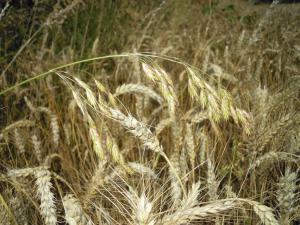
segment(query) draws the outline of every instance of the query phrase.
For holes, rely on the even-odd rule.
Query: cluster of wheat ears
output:
[[[33,224],[55,225],[60,224],[80,225],[105,224],[161,225],[200,224],[245,224],[286,225],[299,219],[300,211],[299,196],[300,130],[299,97],[300,83],[299,74],[294,76],[280,76],[287,73],[281,67],[275,68],[275,78],[264,77],[264,73],[273,66],[262,60],[257,60],[257,54],[252,54],[251,49],[260,31],[260,26],[246,42],[243,31],[235,44],[225,48],[223,56],[206,46],[203,52],[195,52],[195,65],[201,53],[202,65],[201,69],[175,58],[153,53],[128,53],[93,58],[62,65],[27,80],[0,93],[9,108],[14,107],[24,109],[14,121],[0,129],[0,154],[1,158],[0,179],[0,224],[28,225]],[[9,91],[22,96],[22,106],[14,103]],[[22,85],[30,85],[32,91],[36,85],[37,92],[22,94]],[[115,69],[111,71],[103,69],[104,62],[114,64]],[[300,58],[299,48],[295,44],[293,54]],[[223,66],[214,63],[218,57],[222,58]],[[266,49],[260,54],[269,54],[270,49]],[[272,60],[283,60],[280,56]],[[236,51],[231,56],[229,51]]]
[[[185,224],[197,221],[213,221],[220,223],[231,220],[231,217],[247,217],[247,205],[252,206],[254,211],[264,224],[279,224],[271,208],[257,201],[239,196],[243,188],[251,185],[252,175],[256,173],[267,163],[275,163],[282,160],[298,164],[298,157],[291,152],[269,152],[261,154],[272,138],[282,127],[290,127],[294,126],[291,114],[284,115],[275,125],[273,129],[264,132],[265,137],[261,141],[257,140],[251,143],[257,132],[252,116],[233,102],[233,96],[221,86],[217,79],[213,78],[208,82],[200,71],[175,59],[146,54],[126,54],[108,57],[128,57],[135,67],[134,76],[130,80],[141,81],[121,84],[115,88],[105,86],[101,81],[96,79],[88,84],[79,78],[57,69],[50,70],[59,76],[71,93],[68,105],[70,123],[62,122],[64,134],[61,134],[58,116],[48,108],[36,106],[25,96],[25,103],[36,118],[42,114],[48,118],[54,148],[58,148],[58,152],[46,155],[36,130],[31,139],[31,157],[35,158],[27,162],[26,158],[25,141],[20,133],[29,128],[37,129],[37,121],[29,120],[19,120],[2,129],[1,138],[7,141],[11,132],[14,136],[14,142],[21,160],[35,167],[11,168],[0,179],[27,196],[21,202],[12,189],[7,188],[5,195],[14,196],[18,206],[9,206],[2,197],[2,221],[11,221],[17,224],[27,224],[26,219],[28,211],[39,211],[45,224],[50,225],[58,224],[58,215],[63,215],[68,224],[78,224]],[[278,185],[279,191],[277,197],[281,220],[288,220],[298,209],[294,208],[297,173],[290,170],[293,166],[289,162],[286,174],[281,177]],[[183,68],[180,78],[187,84],[183,91],[181,86],[175,85],[169,74],[154,61],[153,57],[180,63]],[[246,147],[248,159],[239,159],[236,163],[242,163],[246,165],[234,165],[232,159],[230,165],[220,165],[224,171],[221,178],[216,169],[216,155],[220,151],[224,151],[222,145],[232,145],[225,150],[232,153],[220,153],[232,157]],[[78,142],[70,151],[68,157],[61,155],[59,148],[62,136],[68,146],[73,142]],[[266,104],[267,92],[259,87],[256,91],[259,96],[257,105]],[[51,170],[57,160],[62,168],[57,172]],[[71,132],[81,135],[87,134],[82,140],[77,136],[70,137]],[[19,204],[33,204],[30,210]],[[35,182],[36,190],[31,190],[29,185]],[[221,70],[217,70],[219,78],[224,78]],[[263,113],[261,124],[267,118]],[[225,137],[232,132],[235,137]],[[299,116],[294,115],[298,122]]]

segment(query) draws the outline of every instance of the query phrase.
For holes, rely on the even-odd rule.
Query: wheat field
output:
[[[1,7],[0,19],[2,32],[0,44],[0,224],[27,225],[46,224],[92,225],[113,224],[127,225],[240,224],[291,225],[300,223],[300,43],[300,5],[283,5],[276,3],[256,6],[246,1],[177,1],[173,0],[137,1],[73,0],[55,1],[36,1],[7,1]]]

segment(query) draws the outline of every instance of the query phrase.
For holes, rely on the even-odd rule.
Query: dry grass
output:
[[[8,59],[3,68],[0,83],[0,224],[68,224],[72,225],[113,224],[153,225],[198,224],[247,224],[286,225],[299,223],[300,208],[299,199],[300,132],[299,25],[299,6],[284,6],[273,4],[269,7],[261,6],[259,14],[230,4],[226,0],[214,5],[211,1],[148,1],[143,7],[140,3],[92,1],[59,1],[39,26],[38,32],[31,34],[14,56],[5,55]],[[78,17],[84,19],[84,30]],[[5,15],[0,14],[1,21],[5,20]],[[134,53],[116,54],[121,51]]]

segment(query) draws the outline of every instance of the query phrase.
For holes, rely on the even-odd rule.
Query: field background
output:
[[[300,224],[299,184],[300,174],[300,4],[255,3],[250,1],[164,0],[123,1],[119,0],[11,0],[0,2],[0,224],[43,224],[47,225],[64,224],[76,225],[95,224],[171,225],[182,224],[256,224],[277,225]]]

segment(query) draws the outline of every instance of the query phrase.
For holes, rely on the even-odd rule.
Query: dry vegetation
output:
[[[296,5],[283,5],[259,6],[257,13],[255,7],[239,0],[234,3],[205,1],[132,1],[42,1],[34,2],[30,9],[10,1],[0,15],[2,34],[1,55],[0,134],[0,224],[90,225],[95,224],[169,225],[184,224],[254,224],[277,225],[299,224],[300,219],[299,187],[300,143],[300,7]],[[14,27],[13,22],[17,17],[29,29]],[[18,28],[17,36],[6,30]],[[237,5],[242,2],[247,8]],[[20,43],[17,49],[11,47]]]

